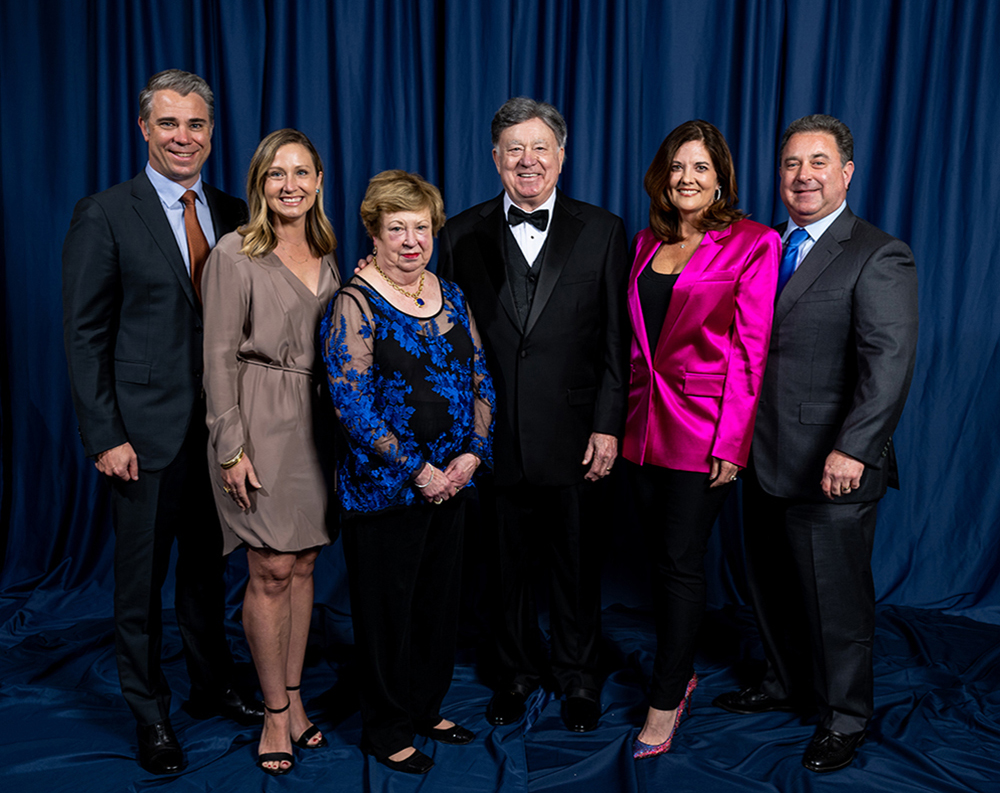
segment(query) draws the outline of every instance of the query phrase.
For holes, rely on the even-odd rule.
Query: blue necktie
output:
[[[796,228],[788,238],[780,265],[777,286],[777,295],[780,295],[795,270],[799,249],[809,236],[803,228]]]

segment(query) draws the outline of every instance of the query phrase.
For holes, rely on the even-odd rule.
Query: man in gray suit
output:
[[[767,660],[766,674],[757,686],[720,695],[713,704],[739,714],[816,707],[819,724],[801,762],[811,771],[829,772],[851,765],[873,710],[872,648],[875,624],[875,601],[871,562],[877,506],[888,485],[899,487],[892,437],[906,398],[914,366],[918,320],[916,267],[908,246],[854,215],[845,200],[854,170],[852,136],[845,124],[828,115],[809,115],[790,124],[780,145],[780,192],[791,219],[778,228],[785,245],[768,360],[744,491],[744,518],[749,590]]]
[[[220,714],[246,724],[263,721],[262,705],[235,689],[235,667],[225,638],[222,539],[210,490],[202,372],[203,327],[200,294],[200,266],[217,239],[246,220],[245,203],[204,183],[199,174],[210,152],[214,119],[212,90],[200,76],[174,69],[152,76],[139,98],[139,126],[148,145],[148,166],[134,178],[78,202],[63,248],[64,334],[72,393],[84,449],[110,483],[115,530],[115,611],[116,655],[122,692],[137,721],[138,762],[153,774],[175,773],[184,767],[183,755],[170,723],[170,689],[160,667],[162,636],[160,591],[167,573],[173,541],[177,539],[175,609],[192,688],[187,710],[198,719]]]

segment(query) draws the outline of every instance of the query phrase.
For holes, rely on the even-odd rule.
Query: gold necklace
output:
[[[424,281],[426,270],[422,271],[420,277],[418,287],[413,293],[405,290],[385,274],[378,265],[377,261],[377,257],[373,256],[372,263],[376,270],[391,287],[408,298],[412,299],[418,307],[423,307],[426,303],[420,296],[424,285]]]
[[[297,264],[301,265],[304,264],[312,258],[312,254],[311,247],[307,248],[307,255],[302,259],[297,259],[292,254],[291,246],[284,240],[278,238],[280,245],[277,247],[283,247],[290,259]],[[303,243],[298,243],[296,244],[300,245]]]

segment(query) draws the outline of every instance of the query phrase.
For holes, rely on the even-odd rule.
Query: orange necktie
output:
[[[181,198],[184,205],[184,216],[193,288],[200,303],[202,299],[201,290],[201,282],[204,265],[209,253],[209,245],[198,220],[195,203],[197,195],[194,190],[187,190]]]

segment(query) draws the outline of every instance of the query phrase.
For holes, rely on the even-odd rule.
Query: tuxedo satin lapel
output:
[[[653,358],[654,368],[657,356],[670,344],[670,334],[690,296],[692,288],[715,259],[722,247],[719,241],[729,235],[730,228],[719,231],[708,231],[697,249],[678,278],[673,289],[668,309]]]
[[[193,285],[158,195],[146,176],[144,172],[134,179],[132,192],[133,206],[180,283],[182,289],[194,309],[201,315],[201,306],[194,292]]]
[[[788,314],[797,301],[805,294],[816,280],[843,251],[842,242],[850,239],[855,219],[849,208],[845,210],[813,246],[791,277],[778,299],[775,309],[774,324],[779,325]]]
[[[520,324],[506,272],[506,265],[503,257],[505,224],[502,197],[483,209],[482,219],[476,226],[475,233],[483,265],[498,300],[513,325],[520,329]]]
[[[539,277],[535,293],[524,331],[525,335],[530,333],[553,293],[557,283],[567,263],[582,229],[582,222],[564,204],[561,194],[558,194],[553,213],[552,226],[547,241],[546,258]]]
[[[648,362],[653,362],[638,290],[638,278],[657,251],[660,244],[658,240],[650,234],[648,238],[644,236],[637,250],[629,277],[628,290],[628,308],[634,334],[639,344],[640,349]]]

